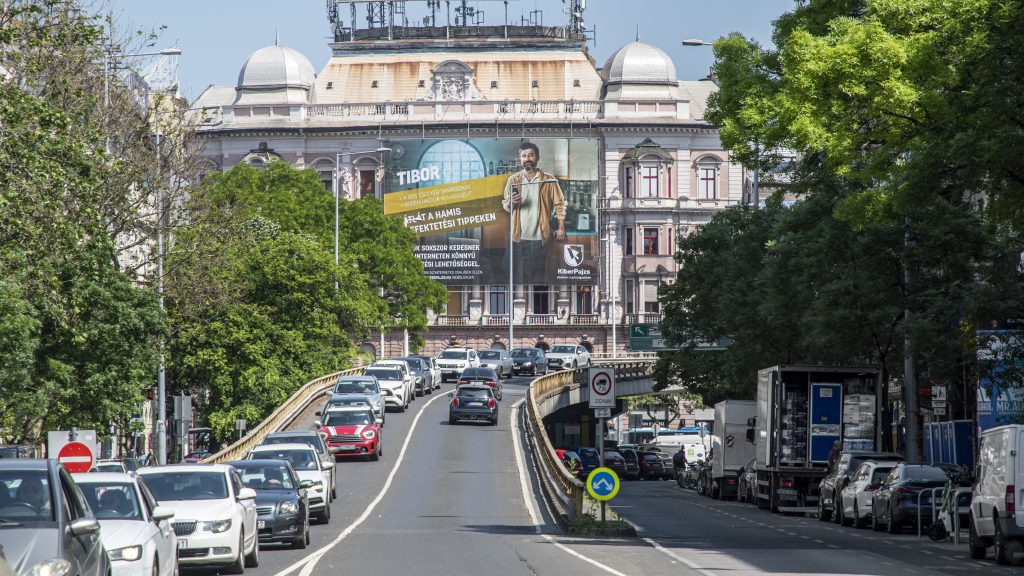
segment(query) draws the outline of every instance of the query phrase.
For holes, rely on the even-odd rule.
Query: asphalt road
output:
[[[859,574],[894,575],[1019,573],[1020,568],[1000,568],[991,561],[969,561],[964,545],[938,544],[910,535],[898,536],[840,527],[805,517],[774,515],[748,504],[714,501],[665,481],[624,483],[613,504],[615,511],[638,527],[639,539],[572,538],[560,533],[539,499],[521,429],[523,411],[518,408],[529,378],[506,380],[498,427],[472,423],[450,426],[447,421],[447,393],[452,385],[416,400],[406,413],[388,412],[384,432],[384,456],[379,462],[347,461],[337,463],[338,485],[330,525],[313,525],[311,544],[305,551],[270,545],[262,547],[260,567],[245,570],[253,576],[359,575],[363,574],[441,576],[478,574],[584,576],[599,574],[659,576],[663,575],[742,576],[748,574]],[[312,426],[312,409],[295,427]]]

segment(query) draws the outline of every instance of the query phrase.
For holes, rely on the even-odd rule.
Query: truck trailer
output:
[[[828,456],[836,440],[840,441],[843,449],[875,451],[880,447],[880,428],[877,421],[881,388],[881,370],[875,367],[836,367],[797,365],[779,365],[760,370],[758,374],[755,449],[758,467],[755,490],[757,506],[777,511],[807,512],[815,510],[818,499],[818,484],[828,471]]]
[[[751,400],[724,400],[714,405],[714,420],[711,438],[712,445],[711,478],[709,496],[720,499],[736,497],[740,470],[744,466],[754,457],[755,445],[749,441],[747,432],[750,423],[755,417],[756,402]]]

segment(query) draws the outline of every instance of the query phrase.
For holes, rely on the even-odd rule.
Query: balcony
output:
[[[600,315],[596,314],[573,314],[570,318],[570,325],[598,325],[600,322]]]
[[[552,314],[528,314],[526,317],[526,324],[531,325],[556,325],[556,315]]]
[[[439,315],[435,321],[435,325],[440,326],[465,326],[469,325],[469,316],[461,315],[456,316],[450,315]]]
[[[479,119],[514,122],[545,120],[588,120],[600,117],[603,111],[602,101],[550,100],[538,100],[526,101],[516,100],[512,101],[470,101],[464,102],[440,101],[436,102],[424,101],[385,103],[355,103],[304,105],[304,118],[311,121],[390,122],[431,122]],[[235,107],[235,119],[249,119],[248,106]]]
[[[638,313],[636,314],[626,314],[624,317],[624,324],[659,324],[663,318],[663,314],[659,313]]]
[[[482,320],[483,325],[490,326],[507,326],[509,323],[509,318],[507,314],[503,314],[499,315],[483,315]]]

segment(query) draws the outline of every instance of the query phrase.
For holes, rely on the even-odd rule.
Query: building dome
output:
[[[303,88],[311,89],[315,79],[315,72],[309,60],[297,50],[276,44],[259,49],[248,58],[239,73],[237,88],[242,89]]]
[[[637,41],[628,44],[617,51],[608,59],[601,71],[603,79],[606,83],[643,83],[676,84],[676,74],[674,64],[669,56],[659,48],[642,42]]]

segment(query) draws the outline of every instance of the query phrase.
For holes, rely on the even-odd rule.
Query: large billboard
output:
[[[598,250],[597,198],[598,194],[598,145],[595,139],[546,138],[529,140],[507,139],[438,140],[434,139],[390,140],[385,145],[392,150],[386,169],[384,185],[384,213],[399,216],[419,237],[416,252],[430,278],[447,285],[509,284],[509,258],[512,258],[512,284],[571,285],[596,283]]]
[[[977,331],[978,347],[978,357],[980,376],[977,394],[977,422],[980,430],[984,430],[997,426],[1008,424],[1024,424],[1024,332],[1013,330]]]

